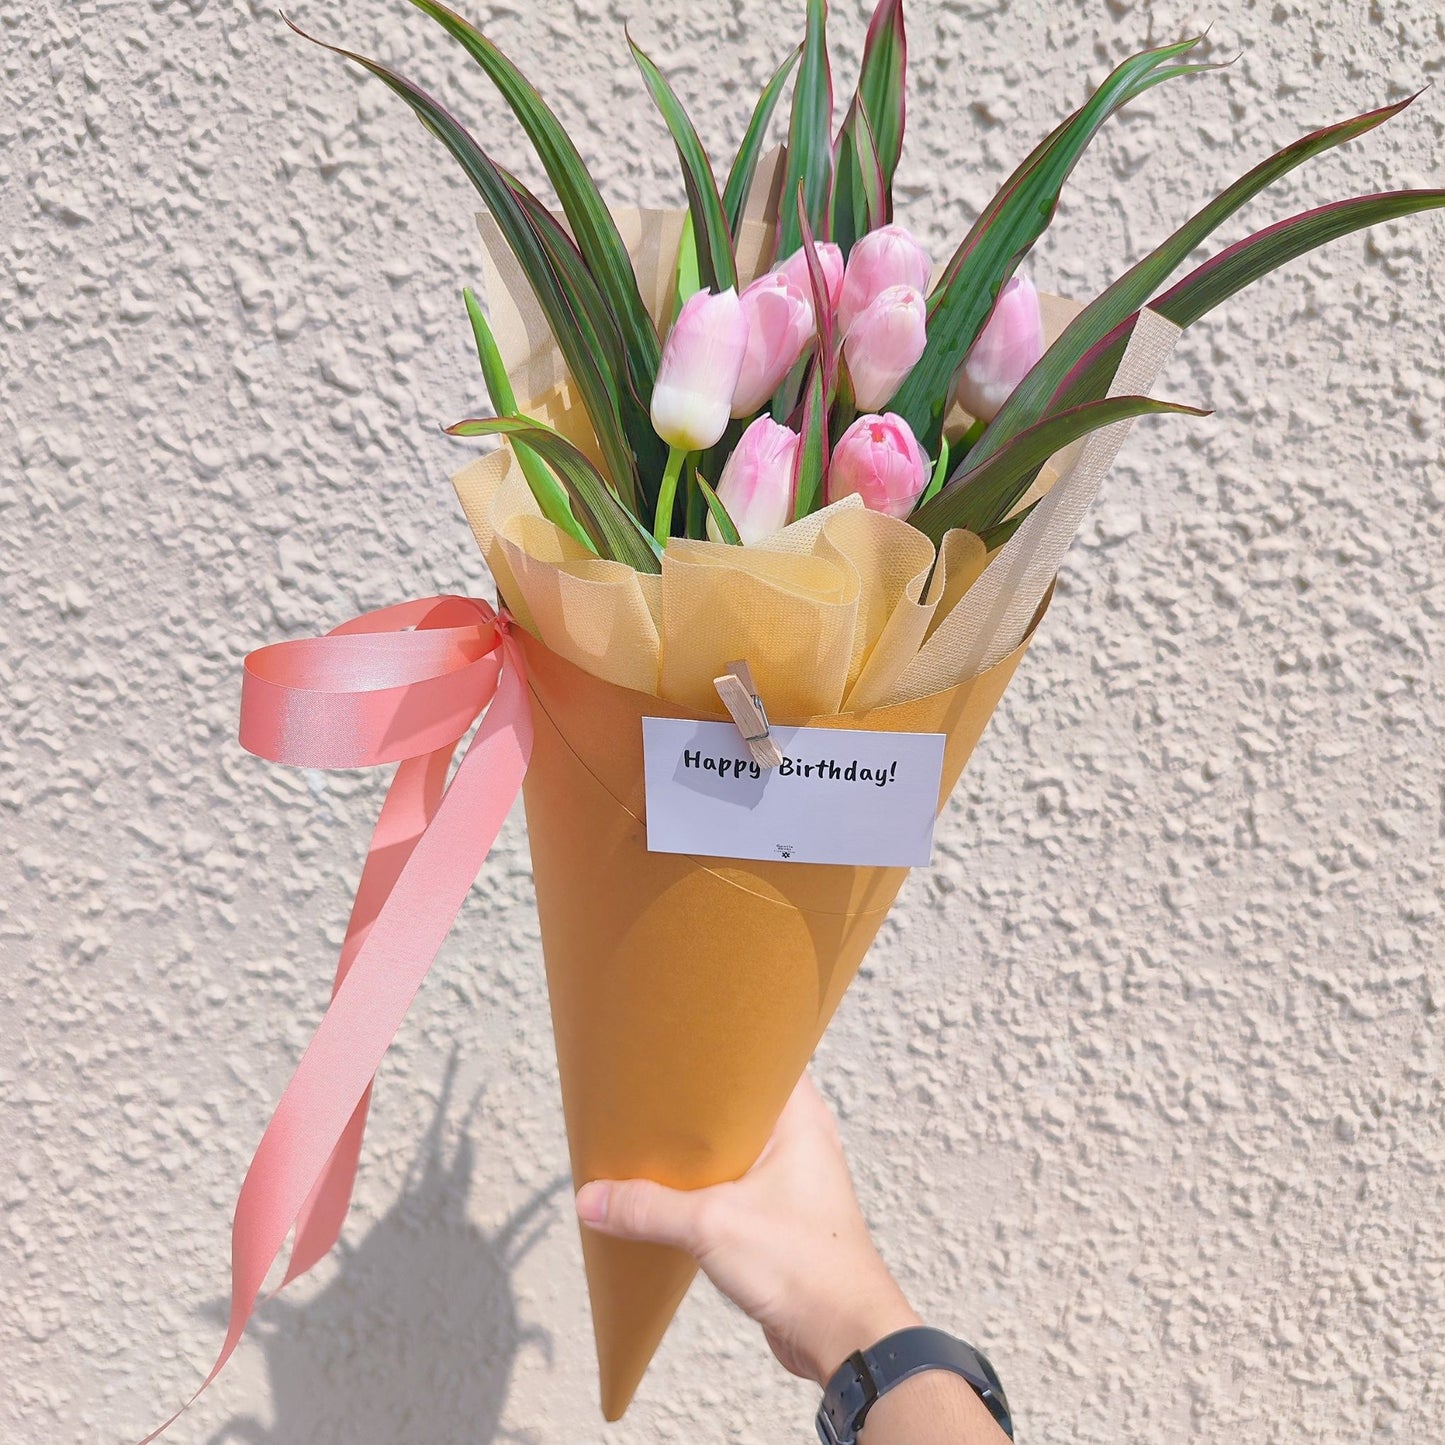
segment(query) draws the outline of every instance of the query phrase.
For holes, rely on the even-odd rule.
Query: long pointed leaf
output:
[[[445,144],[482,197],[527,276],[590,417],[606,464],[623,486],[629,486],[634,462],[621,428],[616,378],[606,369],[602,358],[585,344],[577,325],[575,309],[558,279],[543,246],[505,175],[452,115],[438,101],[400,75],[358,53],[317,40],[283,15],[288,26],[303,38],[360,65],[404,99],[425,128]]]
[[[700,473],[694,472],[693,478],[704,500],[708,510],[724,542],[729,545],[742,545],[741,537],[725,506],[714,489]]]
[[[1144,304],[1154,292],[1216,228],[1269,185],[1314,156],[1368,132],[1398,114],[1416,97],[1411,98],[1315,131],[1279,151],[1241,177],[1200,210],[1162,244],[1127,271],[1075,317],[999,410],[969,456],[971,461],[982,461],[1021,428],[1030,425],[1046,412],[1052,395],[1076,361],[1093,345]]]
[[[698,255],[690,210],[684,215],[675,273],[673,316],[677,314],[688,299],[701,289],[701,280],[698,270]]]
[[[520,467],[532,493],[544,515],[581,544],[595,550],[590,538],[573,513],[567,491],[556,479],[539,456],[522,442],[515,442],[514,447]],[[493,410],[499,416],[513,416],[517,413],[515,397],[493,334],[479,302],[470,288],[463,288],[463,297],[472,328],[484,381]]]
[[[682,166],[698,254],[699,274],[706,286],[721,291],[736,286],[737,280],[730,229],[711,165],[691,120],[662,72],[629,37],[631,52],[671,134]]]
[[[802,443],[798,450],[794,475],[794,519],[800,519],[817,508],[822,495],[828,462],[827,408],[824,404],[824,386],[821,367],[815,362],[811,370],[804,401],[801,428]]]
[[[837,348],[834,344],[835,321],[832,309],[827,303],[827,283],[806,212],[801,184],[796,195],[796,213],[813,295],[814,313],[818,320],[817,348],[805,394],[801,423],[802,444],[798,450],[794,480],[794,514],[796,519],[808,515],[818,504],[823,491],[829,462],[829,420],[837,379]]]
[[[754,108],[742,141],[728,176],[722,196],[723,207],[731,233],[736,238],[747,199],[766,138],[767,129],[786,81],[802,54],[802,46],[797,46],[785,59],[764,88]]]
[[[1445,208],[1445,190],[1417,190],[1370,194],[1332,203],[1283,220],[1226,248],[1150,302],[1150,308],[1184,329],[1255,281],[1304,254],[1365,227],[1433,209]],[[1106,393],[1139,316],[1137,310],[1082,356],[1050,397],[1048,410],[1072,406]]]
[[[940,448],[931,473],[929,482],[919,499],[918,507],[925,505],[940,492],[948,476],[950,453],[950,445],[946,437],[940,439]]]
[[[517,411],[515,396],[495,339],[480,303],[470,287],[463,287],[463,297],[473,334],[483,378],[493,410],[500,416],[514,415]]]
[[[829,195],[832,187],[832,86],[826,39],[827,0],[808,0],[806,30],[800,69],[794,89],[776,256],[789,257],[803,242],[792,198],[802,185],[806,213],[815,233],[825,239]]]
[[[649,481],[660,474],[668,451],[653,428],[648,411],[630,380],[613,318],[575,243],[547,208],[513,177],[509,177],[513,190],[526,213],[571,304],[586,346],[596,348],[617,377],[617,410],[633,465],[618,480],[618,490],[635,510],[646,510],[650,494]]]
[[[1176,74],[1195,69],[1172,64],[1199,42],[1194,39],[1136,54],[1119,66],[1077,112],[1063,123],[1028,156],[981,214],[948,264],[931,299],[927,347],[890,406],[905,418],[926,451],[935,451],[954,377],[987,318],[998,293],[1023,256],[1048,226],[1065,182],[1091,140],[1113,114],[1148,87],[1151,77],[1169,67]]]
[[[839,134],[835,155],[835,183],[830,205],[832,239],[848,254],[854,242],[863,234],[885,223],[888,209],[886,187],[868,115],[855,95]]]
[[[660,354],[658,336],[642,298],[631,262],[613,219],[582,158],[555,115],[512,62],[478,30],[437,0],[410,0],[457,41],[492,80],[529,137],[558,196],[580,250],[615,319],[626,350],[629,372],[645,410],[650,398]]]
[[[879,0],[867,30],[857,96],[867,116],[875,146],[883,182],[885,222],[892,219],[892,183],[901,154],[906,115],[905,87],[906,83],[907,47],[902,0]]]
[[[796,208],[803,252],[810,283],[812,304],[817,326],[816,343],[817,364],[823,377],[825,407],[831,408],[838,375],[837,317],[830,303],[826,275],[818,252],[814,233],[804,209],[803,193],[800,187],[796,200]]]
[[[1059,449],[1101,427],[1144,415],[1171,414],[1206,416],[1208,411],[1133,395],[1096,401],[1055,414],[1014,437],[988,461],[956,474],[934,499],[918,509],[909,520],[938,544],[949,529],[962,528],[981,533],[1001,522],[1026,491],[1043,464]]]
[[[461,437],[501,436],[528,446],[546,461],[569,492],[574,512],[602,556],[625,563],[640,572],[660,573],[659,551],[634,517],[615,497],[600,472],[582,452],[551,428],[527,417],[470,418],[446,428],[448,434]]]
[[[978,534],[983,542],[987,551],[991,553],[1002,547],[1013,535],[1033,511],[1038,504],[1036,500],[1020,511]]]

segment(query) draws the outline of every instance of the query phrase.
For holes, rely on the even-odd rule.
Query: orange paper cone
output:
[[[524,793],[573,1179],[648,1177],[678,1188],[696,1188],[741,1176],[759,1154],[909,870],[699,858],[646,851],[641,719],[646,715],[696,718],[704,715],[599,680],[520,632],[527,655],[536,737]],[[609,1421],[622,1416],[696,1270],[690,1258],[670,1249],[620,1241],[583,1229],[583,1246],[597,1346],[603,1412]],[[940,806],[947,800],[1028,643],[974,680],[914,701],[864,712],[791,720],[811,726],[947,733]]]

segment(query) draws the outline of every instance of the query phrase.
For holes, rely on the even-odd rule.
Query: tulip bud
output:
[[[895,413],[861,415],[843,434],[833,451],[828,473],[826,493],[829,504],[851,494],[859,494],[869,509],[906,519],[928,482],[930,465],[907,423]]]
[[[839,334],[845,336],[856,318],[880,292],[892,286],[907,285],[926,295],[931,280],[932,264],[928,255],[912,235],[901,226],[890,224],[861,236],[849,253],[838,305]]]
[[[706,449],[719,439],[726,428],[747,345],[747,326],[736,290],[731,288],[719,294],[699,290],[684,303],[676,318],[664,346],[651,400],[651,419],[656,432],[670,447],[686,452]]]
[[[922,355],[926,344],[926,305],[922,293],[911,286],[899,285],[883,289],[855,319],[845,339],[845,358],[857,408],[872,412],[892,397]]]
[[[776,272],[761,276],[741,293],[740,302],[747,328],[746,350],[730,413],[735,417],[747,416],[759,409],[773,394],[810,341],[814,331],[813,309],[806,296],[790,279]]]
[[[816,242],[815,249],[823,276],[829,306],[833,311],[837,310],[844,280],[845,262],[841,247],[832,242]],[[775,274],[781,274],[796,285],[811,305],[813,294],[811,276],[805,249],[800,247],[775,268]]]
[[[958,403],[974,417],[990,422],[1016,387],[1039,359],[1044,351],[1043,323],[1037,293],[1029,278],[1016,275],[1005,284],[983,329],[968,354],[957,384]]]
[[[775,533],[792,521],[795,464],[801,440],[799,434],[763,415],[754,420],[745,431],[725,465],[716,490],[744,544],[754,543]],[[706,523],[709,535],[716,541],[723,540],[711,515]]]

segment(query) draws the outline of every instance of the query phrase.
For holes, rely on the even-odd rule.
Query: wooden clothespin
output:
[[[778,767],[785,759],[773,739],[767,714],[746,660],[728,663],[726,672],[713,680],[723,703],[739,729],[754,761],[764,768]]]

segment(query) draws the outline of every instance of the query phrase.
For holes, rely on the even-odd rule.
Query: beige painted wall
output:
[[[935,869],[914,878],[817,1061],[887,1255],[926,1315],[991,1347],[1030,1442],[1439,1440],[1445,1438],[1441,910],[1445,492],[1442,446],[1445,231],[1438,217],[1343,241],[1188,336],[1161,391],[1218,409],[1210,422],[1161,424],[1136,436],[1066,569],[1049,621],[944,819]],[[243,756],[233,738],[241,655],[392,599],[487,586],[446,484],[466,452],[436,431],[480,399],[457,291],[478,275],[470,192],[393,98],[287,35],[268,0],[10,0],[2,7],[0,364],[6,465],[0,495],[0,952],[0,1437],[10,1443],[133,1439],[189,1393],[218,1342],[230,1209],[251,1148],[317,1017],[382,779],[290,773]],[[265,1312],[250,1344],[172,1438],[192,1442],[778,1441],[811,1439],[812,1392],[780,1376],[753,1329],[701,1287],[686,1306],[625,1424],[605,1433],[594,1407],[592,1363],[520,815],[514,818],[384,1069],[346,1249]],[[914,4],[915,73],[901,211],[942,252],[1021,154],[1124,53],[1213,20],[1210,54],[1243,57],[1223,74],[1155,93],[1110,130],[1080,168],[1035,270],[1043,286],[1087,296],[1247,164],[1313,126],[1441,79],[1445,37],[1435,0]],[[736,141],[749,100],[796,32],[801,4],[549,0],[490,8],[494,36],[533,70],[619,202],[681,199],[670,150],[625,59],[623,19],[677,79],[711,145]],[[299,17],[428,77],[528,177],[536,172],[498,100],[401,0],[311,4]],[[1325,198],[1445,175],[1445,100],[1436,89],[1390,129],[1294,176],[1247,216],[1258,224]],[[861,44],[862,5],[839,0],[835,35],[846,74]]]

